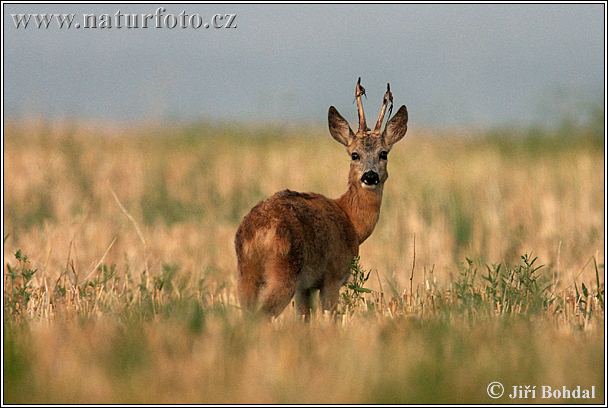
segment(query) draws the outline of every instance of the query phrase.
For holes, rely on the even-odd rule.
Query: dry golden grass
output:
[[[374,270],[365,286],[375,291],[337,319],[317,314],[309,326],[298,321],[290,308],[274,324],[242,320],[235,296],[236,262],[232,240],[240,219],[256,202],[282,188],[319,192],[335,198],[345,190],[349,158],[323,129],[305,129],[298,138],[296,130],[210,126],[105,128],[75,123],[8,123],[5,127],[5,265],[4,294],[5,402],[192,402],[290,402],[369,403],[490,402],[485,386],[495,379],[507,384],[596,385],[599,401],[603,399],[604,172],[603,140],[582,134],[568,138],[452,135],[448,131],[430,136],[414,128],[389,157],[389,173],[379,225],[361,249],[361,266]],[[485,264],[519,265],[524,253],[533,253],[544,266],[537,272],[546,290],[535,294],[522,284],[510,295],[515,307],[506,309],[487,288]],[[416,268],[409,289],[415,236]],[[479,268],[475,280],[468,283],[475,265]],[[466,256],[474,261],[469,269],[463,264]]]

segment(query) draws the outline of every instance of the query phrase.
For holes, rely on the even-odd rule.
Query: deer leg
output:
[[[304,316],[305,321],[309,321],[310,317],[312,304],[311,300],[312,294],[312,289],[304,289],[298,288],[296,292],[296,307],[298,316]]]
[[[261,295],[261,310],[264,314],[275,317],[278,316],[289,303],[296,291],[296,274],[288,262],[283,259],[275,258],[266,263],[266,267],[265,274],[267,278],[265,287]]]
[[[274,282],[265,288],[261,303],[261,311],[265,314],[275,317],[281,313],[289,303],[295,292],[295,283],[285,282]]]
[[[263,283],[263,279],[260,274],[260,267],[250,260],[246,260],[238,264],[239,272],[239,277],[237,283],[237,290],[240,304],[244,312],[253,312],[257,309],[260,290]]]
[[[321,306],[323,311],[327,310],[333,313],[335,310],[338,302],[339,292],[341,286],[338,281],[337,283],[326,283],[320,290],[320,296]]]

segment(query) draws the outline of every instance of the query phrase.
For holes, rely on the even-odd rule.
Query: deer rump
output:
[[[301,193],[288,190],[284,190],[260,202],[246,215],[237,232],[235,242],[239,271],[239,296],[242,304],[246,309],[255,310],[260,306],[266,313],[276,314],[287,305],[296,291],[303,292],[330,287],[334,290],[342,285],[347,279],[349,264],[358,253],[359,242],[353,225],[346,214],[335,201],[315,193]],[[278,290],[280,293],[273,299],[267,298]]]

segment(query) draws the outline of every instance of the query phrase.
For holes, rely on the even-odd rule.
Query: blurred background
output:
[[[165,14],[198,13],[206,21],[216,13],[237,13],[235,29],[83,29],[60,29],[53,23],[49,29],[16,29],[11,13],[75,13],[81,23],[81,13],[153,13],[160,5],[8,5],[4,6],[4,102],[6,118],[38,117],[125,121],[205,120],[276,123],[312,122],[324,124],[328,105],[334,105],[349,118],[355,117],[352,96],[355,79],[362,75],[372,109],[376,110],[387,80],[391,82],[397,104],[408,104],[412,126],[457,127],[528,126],[558,126],[564,122],[603,122],[604,33],[603,4],[485,5],[315,5],[167,4]]]

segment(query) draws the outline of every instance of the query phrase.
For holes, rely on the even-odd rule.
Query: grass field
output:
[[[389,175],[379,222],[372,236],[362,245],[359,264],[352,266],[357,285],[344,289],[339,316],[315,314],[309,325],[298,320],[291,306],[273,323],[242,319],[235,295],[236,262],[232,238],[241,219],[256,202],[280,189],[318,192],[335,198],[345,190],[349,158],[323,127],[302,129],[198,125],[112,128],[83,123],[9,122],[5,125],[4,178],[4,403],[429,403],[602,402],[604,398],[604,137],[580,128],[571,134],[497,131],[472,135],[458,131],[433,133],[411,128],[407,137],[389,155]],[[595,387],[595,400],[541,399],[540,386]],[[537,385],[536,399],[514,400],[506,396],[514,385]],[[498,380],[508,389],[503,398],[489,399],[485,387]]]

